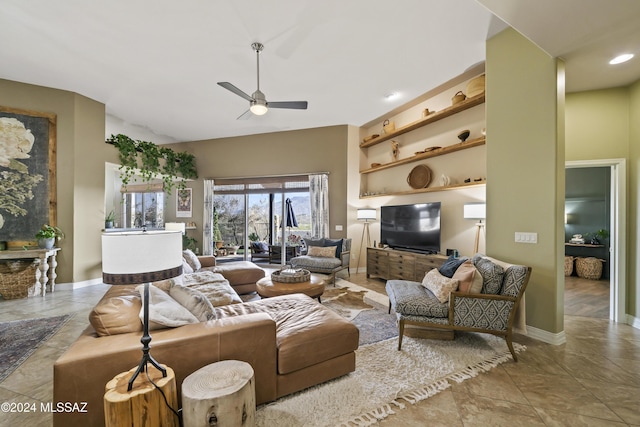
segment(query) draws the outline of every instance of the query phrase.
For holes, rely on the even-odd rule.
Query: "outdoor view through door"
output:
[[[311,237],[311,223],[308,175],[294,176],[239,179],[215,179],[213,205],[215,210],[213,229],[214,240],[216,247],[217,262],[222,262],[243,259],[256,262],[280,264],[285,263],[292,257],[300,253],[303,238]]]

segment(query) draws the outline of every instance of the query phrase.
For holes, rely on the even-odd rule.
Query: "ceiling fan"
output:
[[[250,108],[237,119],[248,119],[252,113],[256,115],[263,115],[267,112],[269,108],[294,109],[307,109],[308,104],[307,101],[294,101],[272,102],[267,102],[264,94],[260,91],[259,60],[260,53],[264,48],[264,44],[256,42],[251,44],[251,46],[256,53],[257,61],[257,90],[250,96],[229,82],[218,82],[217,84],[228,90],[249,101],[250,103]]]

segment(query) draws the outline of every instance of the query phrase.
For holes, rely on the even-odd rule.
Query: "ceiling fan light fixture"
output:
[[[615,65],[620,64],[628,61],[634,57],[634,54],[628,53],[617,56],[608,62],[610,63],[608,64]]]
[[[254,102],[252,102],[250,107],[250,111],[254,114],[259,116],[267,113],[268,109],[266,105]]]

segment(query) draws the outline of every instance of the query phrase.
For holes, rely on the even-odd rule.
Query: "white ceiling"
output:
[[[401,0],[396,2],[363,0],[216,0],[150,1],[112,0],[92,3],[84,0],[2,0],[0,22],[0,78],[72,91],[106,104],[108,133],[124,133],[134,138],[165,143],[344,124],[361,125],[430,90],[485,59],[485,40],[508,23],[552,55],[566,60],[567,90],[574,91],[626,85],[640,79],[640,0]],[[248,107],[248,102],[215,84],[226,80],[250,95],[256,88],[255,54],[249,45],[256,40],[266,45],[261,57],[261,89],[269,101],[309,101],[309,110],[270,110],[266,115],[245,120],[236,120]],[[639,57],[614,69],[606,61],[621,51],[635,52]],[[384,95],[395,92],[401,95],[394,101],[385,100]]]

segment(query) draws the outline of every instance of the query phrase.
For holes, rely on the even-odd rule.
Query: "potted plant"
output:
[[[593,233],[589,233],[592,237],[590,243],[593,245],[599,245],[603,241],[609,237],[609,231],[605,229],[601,229]]]
[[[114,211],[112,209],[105,217],[105,229],[109,229],[114,227],[115,215]]]
[[[41,229],[37,232],[35,236],[38,241],[38,246],[43,249],[49,249],[53,248],[55,241],[59,241],[64,238],[64,234],[60,228],[56,226],[52,226],[47,224],[44,224]]]

